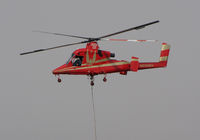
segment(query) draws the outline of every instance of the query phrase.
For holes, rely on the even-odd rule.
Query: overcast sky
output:
[[[199,44],[200,30],[199,6],[200,2],[197,0],[183,1],[179,0],[125,0],[121,1],[111,0],[17,0],[0,0],[0,62],[1,66],[0,81],[0,140],[61,140],[65,139],[72,140],[94,140],[92,115],[91,96],[89,81],[86,76],[73,76],[65,75],[61,76],[63,83],[57,83],[56,77],[51,73],[53,69],[65,63],[74,50],[85,47],[85,45],[79,45],[20,57],[19,53],[36,49],[51,47],[75,42],[81,40],[77,39],[43,34],[32,32],[34,30],[39,30],[91,37],[96,37],[146,23],[156,20],[162,21],[141,30],[124,33],[111,38],[140,39],[156,39],[161,41],[157,43],[144,43],[142,44],[130,42],[126,43],[118,42],[99,42],[100,49],[109,50],[115,53],[117,59],[130,61],[132,56],[140,57],[140,61],[158,61],[162,42],[166,42],[170,44],[171,48],[168,67],[163,69],[156,69],[140,71],[136,73],[130,71],[126,77],[117,73],[108,75],[108,82],[104,84],[102,75],[96,77],[94,91],[95,97],[97,128],[97,134],[98,140],[192,140],[196,140],[200,139],[200,93],[199,58],[200,48]]]

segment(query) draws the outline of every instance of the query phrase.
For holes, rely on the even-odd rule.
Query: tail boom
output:
[[[147,62],[145,63],[139,63],[139,67],[138,68],[139,70],[144,69],[150,69],[155,68],[166,67],[167,63],[165,62]]]

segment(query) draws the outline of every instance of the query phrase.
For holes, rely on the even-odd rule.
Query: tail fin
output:
[[[166,43],[162,43],[162,47],[160,56],[160,60],[159,63],[162,64],[163,67],[166,67],[167,65],[170,48],[170,47],[171,46]]]

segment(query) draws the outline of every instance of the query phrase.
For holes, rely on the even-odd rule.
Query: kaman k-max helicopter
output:
[[[127,72],[130,71],[136,72],[139,70],[147,69],[156,68],[166,67],[169,53],[170,47],[167,43],[162,43],[160,58],[159,62],[139,62],[139,59],[136,57],[132,57],[130,62],[122,60],[111,59],[111,57],[115,57],[115,54],[108,51],[100,50],[97,41],[105,40],[112,41],[128,41],[143,42],[147,41],[148,42],[152,42],[156,40],[135,40],[113,39],[105,39],[105,38],[126,32],[133,30],[138,30],[150,25],[160,22],[158,21],[154,21],[149,23],[134,27],[124,30],[96,38],[91,38],[71,35],[56,33],[45,32],[41,31],[36,31],[39,32],[57,35],[72,37],[83,39],[86,39],[83,41],[69,44],[48,48],[44,49],[40,49],[28,52],[22,53],[19,55],[24,55],[38,52],[50,50],[75,45],[87,43],[85,48],[78,49],[74,51],[68,61],[63,65],[53,70],[52,72],[54,75],[58,75],[58,82],[62,82],[59,76],[60,74],[83,75],[88,75],[90,78],[92,87],[94,84],[94,76],[100,74],[104,74],[105,76],[103,79],[104,83],[108,80],[106,78],[106,74],[111,73],[118,73],[118,72],[123,75],[127,75]]]

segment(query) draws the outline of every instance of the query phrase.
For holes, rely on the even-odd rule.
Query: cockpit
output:
[[[69,64],[71,61],[72,66],[81,66],[83,60],[83,56],[77,55],[76,56],[73,52],[71,56],[69,59],[66,63],[67,64]]]

